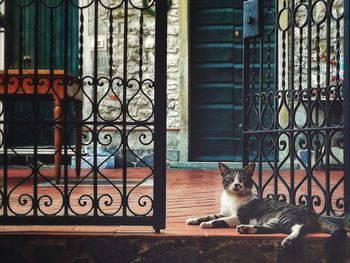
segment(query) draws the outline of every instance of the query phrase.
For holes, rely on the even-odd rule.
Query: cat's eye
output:
[[[227,177],[229,178],[225,178],[224,182],[227,183],[231,183],[235,180],[231,177]]]

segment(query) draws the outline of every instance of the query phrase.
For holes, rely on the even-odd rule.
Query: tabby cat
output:
[[[319,216],[304,205],[294,205],[279,201],[263,198],[259,199],[252,191],[253,183],[252,177],[255,169],[255,164],[251,163],[242,169],[231,169],[222,163],[218,163],[222,178],[222,184],[224,189],[221,198],[221,210],[219,214],[209,215],[201,217],[188,219],[186,223],[190,225],[200,225],[201,228],[211,228],[236,227],[237,232],[242,234],[275,233],[284,233],[289,234],[282,242],[282,247],[286,248],[292,246],[299,238],[303,233],[320,231],[330,233],[331,237],[327,241],[326,246],[330,247],[334,247],[346,238],[346,232],[343,226],[339,224],[333,223]]]

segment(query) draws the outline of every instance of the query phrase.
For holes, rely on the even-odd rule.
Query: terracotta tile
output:
[[[77,236],[81,235],[104,236],[116,236],[139,235],[164,237],[171,236],[196,236],[200,237],[209,236],[224,237],[247,238],[262,238],[264,237],[281,239],[284,235],[281,234],[264,236],[258,235],[240,235],[233,229],[215,229],[203,230],[196,226],[188,226],[184,223],[187,218],[201,215],[214,213],[218,211],[221,189],[221,181],[217,170],[167,170],[167,229],[161,231],[161,234],[154,234],[152,227],[138,226],[0,226],[0,235],[14,234],[57,235]],[[17,201],[21,194],[27,192],[32,194],[33,189],[31,180],[27,180],[16,189],[15,186],[21,183],[31,172],[27,169],[17,169],[9,168],[9,191],[15,189],[12,194],[11,203],[17,212],[25,212],[25,209],[19,205]],[[39,186],[39,195],[49,194],[57,204],[52,206],[57,210],[62,200],[58,190],[53,187],[45,187]],[[152,196],[153,190],[149,187],[138,187],[130,197],[130,207],[137,205],[138,197],[144,194]],[[81,196],[85,194],[92,194],[92,187],[80,186],[73,191],[70,200],[76,200]],[[149,170],[145,169],[131,168],[128,171],[128,178],[140,179],[145,177],[145,174],[149,174]],[[316,193],[322,197],[322,191],[317,186],[314,180],[325,181],[325,171],[315,171],[312,186]],[[109,179],[121,178],[121,169],[108,169],[100,171]],[[334,186],[343,176],[343,171],[331,171],[331,185]],[[54,180],[53,169],[42,169],[45,177],[40,179],[41,182],[47,180]],[[295,171],[295,182],[301,182],[305,175],[305,171]],[[109,186],[99,186],[99,193],[113,193],[113,188]],[[342,197],[341,186],[339,190],[335,191],[332,200],[334,205],[337,198]],[[325,238],[327,234],[309,234],[307,238]],[[263,181],[266,182],[271,176],[271,171],[264,171],[263,176]],[[280,176],[289,182],[290,178],[288,171],[282,171]],[[72,207],[80,213],[85,212],[78,204],[73,202]],[[278,190],[285,194],[289,191],[280,182]],[[300,189],[298,196],[306,191],[307,179]],[[273,180],[266,187],[267,191],[273,191]],[[74,177],[74,171],[69,169],[69,177]],[[106,211],[113,212],[113,207],[106,207]],[[114,196],[119,201],[117,190]],[[90,171],[83,170],[82,176]],[[127,192],[133,188],[128,187]],[[58,189],[64,189],[60,185]],[[117,189],[122,189],[121,185]],[[324,202],[324,198],[320,201]]]

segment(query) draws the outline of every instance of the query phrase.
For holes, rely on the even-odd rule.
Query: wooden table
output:
[[[8,70],[7,73],[8,80],[7,93],[9,95],[23,96],[30,95],[52,95],[53,105],[54,103],[53,114],[55,122],[54,131],[54,146],[55,150],[54,157],[54,166],[56,179],[56,183],[59,183],[61,175],[62,130],[64,119],[63,100],[67,97],[74,102],[74,108],[75,112],[74,116],[76,124],[76,172],[77,176],[80,176],[81,164],[81,142],[82,128],[80,124],[82,120],[82,94],[80,84],[70,76],[68,74],[68,81],[66,94],[64,91],[64,86],[63,82],[65,75],[63,70],[55,70],[52,72],[49,70],[38,70],[36,76],[34,70],[22,70],[22,73],[18,70]],[[5,87],[3,80],[6,78],[5,71],[1,70],[0,73],[0,94],[3,100],[4,99]],[[35,77],[37,77],[37,85],[34,84]]]

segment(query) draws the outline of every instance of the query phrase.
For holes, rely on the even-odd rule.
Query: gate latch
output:
[[[243,13],[243,37],[246,38],[256,37],[260,35],[260,31],[261,25],[260,17],[261,8],[260,4],[261,0],[249,0],[244,2]]]

